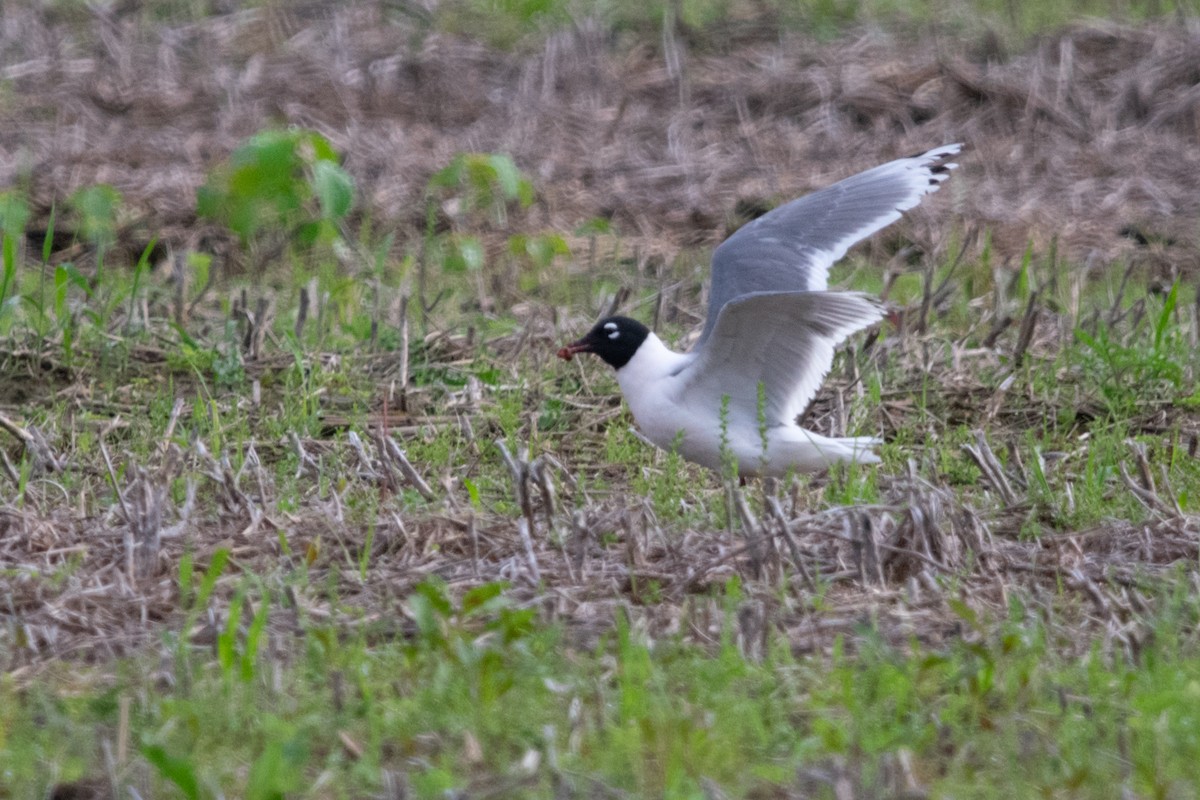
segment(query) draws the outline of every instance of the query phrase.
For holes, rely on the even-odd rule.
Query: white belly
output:
[[[784,475],[790,471],[807,472],[818,471],[838,462],[853,461],[872,463],[880,460],[870,451],[879,441],[869,437],[829,438],[807,431],[792,423],[770,427],[764,433],[758,420],[751,411],[731,409],[723,415],[719,399],[711,409],[698,398],[685,393],[681,382],[676,377],[694,358],[694,354],[676,354],[664,347],[654,334],[650,334],[633,358],[617,372],[617,379],[642,434],[661,449],[677,451],[685,459],[720,472],[724,461],[736,458],[739,475]]]
[[[870,437],[829,438],[792,424],[763,428],[757,420],[744,418],[732,412],[722,415],[720,406],[710,409],[700,407],[668,392],[640,395],[633,399],[626,393],[627,402],[642,434],[661,449],[677,452],[687,460],[720,472],[729,458],[736,459],[739,476],[784,475],[790,471],[815,472],[840,462],[876,463],[880,459],[870,450],[880,442]]]

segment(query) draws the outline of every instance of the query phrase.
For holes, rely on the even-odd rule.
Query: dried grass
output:
[[[266,510],[274,487],[255,456],[238,473],[197,447],[185,455],[169,456],[157,472],[137,469],[124,503],[98,513],[50,502],[0,509],[5,670],[27,678],[55,658],[101,660],[150,646],[187,617],[176,571],[186,549],[202,571],[216,547],[229,549],[232,568],[218,581],[217,598],[230,597],[244,574],[275,575],[307,564],[308,582],[287,589],[290,611],[271,615],[273,636],[295,632],[301,618],[367,630],[376,636],[412,635],[403,600],[418,582],[436,574],[457,594],[488,581],[507,580],[512,598],[540,609],[543,619],[563,623],[572,642],[590,647],[623,607],[651,637],[678,634],[702,643],[718,641],[724,619],[720,597],[728,579],[738,576],[745,587],[741,636],[752,655],[770,629],[786,633],[798,653],[824,649],[869,621],[895,645],[973,634],[954,605],[958,600],[982,614],[1003,614],[1012,591],[1035,608],[1043,602],[1064,626],[1096,635],[1133,649],[1158,578],[1200,558],[1200,518],[1179,513],[1161,501],[1146,524],[1114,521],[1092,530],[1022,539],[1019,529],[1034,511],[1015,478],[987,510],[965,506],[955,494],[916,475],[882,476],[882,503],[809,511],[768,483],[766,501],[740,499],[741,524],[734,532],[664,530],[647,500],[626,496],[595,500],[579,494],[561,468],[545,458],[529,463],[520,454],[508,456],[521,516],[516,520],[464,507],[451,496],[427,511],[412,514],[399,505],[384,506],[371,533],[347,514],[335,492],[284,515]],[[375,456],[361,446],[345,448],[344,479],[384,485],[386,444]],[[223,626],[219,601],[186,633],[196,645],[210,641]],[[191,483],[185,508],[175,509],[159,480],[176,469]],[[215,494],[220,503],[206,516],[191,513],[195,495]],[[1063,612],[1063,590],[1078,597],[1078,615]],[[817,575],[824,589],[819,612],[809,601]],[[330,451],[330,443],[316,440],[300,443],[307,452]],[[362,580],[356,564],[369,564],[369,580]],[[328,601],[331,586],[340,600],[335,608]]]
[[[588,24],[551,37],[532,55],[503,54],[441,33],[421,34],[373,4],[279,4],[168,28],[93,9],[87,37],[49,12],[7,5],[0,21],[0,77],[10,83],[0,121],[0,184],[28,182],[43,210],[81,186],[102,180],[118,187],[138,213],[125,229],[194,240],[193,193],[206,171],[248,134],[277,121],[317,128],[343,150],[371,211],[417,230],[426,178],[459,150],[506,151],[535,176],[543,199],[523,224],[567,230],[593,215],[612,216],[644,258],[719,238],[725,213],[739,198],[790,196],[886,158],[953,139],[970,142],[962,169],[940,195],[971,228],[991,230],[1000,258],[1019,258],[1029,240],[1101,264],[1140,246],[1124,232],[1130,224],[1172,237],[1173,264],[1188,264],[1200,202],[1197,95],[1200,36],[1188,29],[1075,28],[1007,61],[978,62],[961,52],[915,52],[875,36],[829,46],[795,38],[750,40],[733,56],[620,49]],[[798,652],[821,650],[870,621],[895,644],[976,635],[955,604],[1003,615],[1016,586],[1028,603],[1059,609],[1047,616],[1136,652],[1148,597],[1157,578],[1200,556],[1200,518],[1182,514],[1134,449],[1125,485],[1146,504],[1148,523],[1113,521],[1093,530],[1025,538],[1020,533],[1036,507],[1019,463],[1002,464],[982,438],[968,451],[986,478],[981,506],[969,507],[916,473],[880,477],[881,503],[814,511],[767,487],[763,499],[740,497],[735,531],[667,531],[641,497],[589,497],[560,463],[506,448],[517,518],[473,510],[408,459],[397,439],[425,424],[471,424],[455,414],[479,404],[471,385],[435,419],[383,412],[374,443],[358,439],[330,414],[331,440],[291,437],[286,444],[249,444],[241,470],[197,444],[180,453],[164,442],[157,467],[126,456],[128,478],[94,476],[124,495],[110,508],[79,507],[52,480],[69,463],[35,427],[0,416],[0,438],[32,451],[40,473],[23,506],[0,509],[0,668],[26,680],[54,658],[105,659],[150,646],[185,620],[176,571],[186,550],[204,567],[217,547],[232,554],[216,596],[227,599],[244,574],[275,575],[307,563],[308,589],[288,589],[289,609],[271,616],[272,636],[288,636],[307,618],[392,636],[412,633],[402,601],[419,581],[437,574],[456,592],[496,579],[583,645],[608,628],[621,607],[648,633],[715,643],[725,620],[720,591],[732,576],[745,583],[737,641],[753,657],[771,630],[784,631]],[[924,324],[943,297],[931,286],[907,329],[878,352],[939,383],[955,423],[1027,426],[1030,408],[979,382],[977,366],[997,360],[990,347],[933,360]],[[297,455],[297,474],[315,477],[318,454],[342,460],[341,478],[384,497],[372,536],[343,509],[338,494],[308,495],[287,515],[273,510],[274,485],[257,452],[285,446]],[[1073,321],[1031,304],[1022,321],[983,314],[983,329],[1019,331],[1017,356],[1035,359],[1055,350]],[[834,380],[809,418],[816,430],[844,429],[846,383]],[[555,333],[534,316],[517,336],[490,346],[509,360]],[[58,368],[26,353],[4,353],[5,373],[46,378]],[[216,603],[185,636],[209,644],[224,624]],[[50,390],[31,379],[29,390],[0,386],[0,403],[24,404]],[[884,427],[904,418],[906,386],[883,403]],[[128,400],[80,398],[117,416],[138,413]],[[392,500],[408,485],[431,502],[417,513]],[[448,336],[428,342],[432,357],[458,358],[460,344]],[[243,301],[248,353],[256,353],[262,327]],[[932,249],[920,228],[932,206],[907,221],[907,238]],[[165,487],[178,474],[192,487],[178,508]],[[599,426],[616,413],[604,407],[583,410]],[[565,440],[563,458],[594,467]],[[817,585],[826,587],[818,613],[809,597]],[[162,353],[134,351],[132,359],[161,360]],[[20,480],[9,462],[0,480]],[[1152,415],[1138,425],[1169,427]],[[1181,423],[1195,442],[1195,419]]]

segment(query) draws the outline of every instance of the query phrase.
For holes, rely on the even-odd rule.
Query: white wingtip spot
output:
[[[927,180],[926,184],[920,194],[927,194],[936,191],[944,181],[948,178],[951,171],[957,169],[959,165],[954,162],[939,163],[944,159],[957,154],[961,151],[963,145],[956,143],[931,150],[909,159],[910,167]]]

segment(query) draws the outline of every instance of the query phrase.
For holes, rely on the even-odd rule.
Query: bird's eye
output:
[[[620,334],[618,330],[614,330],[607,336],[611,340],[615,340],[619,338]]]

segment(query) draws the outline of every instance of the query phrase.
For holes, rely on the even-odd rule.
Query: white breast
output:
[[[667,450],[676,449],[684,458],[714,469],[720,469],[719,457],[721,437],[720,424],[720,408],[697,408],[693,398],[682,396],[683,375],[696,357],[694,353],[680,354],[668,349],[658,337],[651,333],[627,364],[615,373],[624,397],[642,434],[657,446]]]

